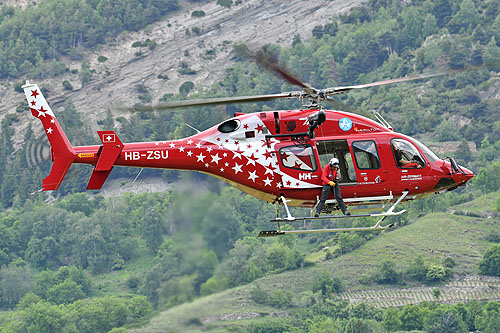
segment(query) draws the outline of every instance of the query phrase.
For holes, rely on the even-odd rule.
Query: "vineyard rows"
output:
[[[369,303],[375,306],[384,308],[402,306],[409,304],[417,304],[424,301],[437,301],[441,303],[465,303],[473,300],[484,301],[500,301],[500,278],[474,275],[457,278],[443,285],[435,286],[426,286],[403,289],[392,289],[353,291],[343,292],[339,297],[347,300],[354,305],[361,302]],[[437,288],[440,289],[440,296],[436,298],[433,291]]]

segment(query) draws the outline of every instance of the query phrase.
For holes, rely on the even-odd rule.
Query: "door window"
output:
[[[361,170],[372,169],[379,169],[381,165],[375,142],[370,140],[365,141],[357,141],[352,143],[353,150],[355,157],[357,167]]]
[[[283,166],[294,169],[308,171],[314,171],[317,169],[317,165],[313,150],[311,145],[293,145],[295,146],[282,147],[279,151],[280,158]]]

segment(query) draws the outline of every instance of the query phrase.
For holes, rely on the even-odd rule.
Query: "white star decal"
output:
[[[237,174],[238,172],[242,172],[241,168],[242,166],[243,165],[238,165],[236,162],[235,165],[232,169],[236,172],[234,173]]]
[[[271,174],[271,177],[274,173],[274,171],[266,167],[265,170],[266,168],[265,175],[270,174]]]
[[[221,159],[218,155],[218,153],[214,155],[211,155],[212,159],[212,161],[210,162],[217,164],[219,163],[217,162]]]
[[[227,157],[227,153],[223,153],[223,157]]]
[[[210,153],[211,152],[213,148],[210,146],[208,147],[207,148],[207,152]]]
[[[224,163],[225,167],[229,167],[229,163],[227,162]]]
[[[233,159],[237,158],[241,159],[241,153],[239,153],[236,151],[232,151],[234,155],[233,154]]]
[[[224,168],[220,168],[220,172],[224,172]]]
[[[190,140],[187,141],[187,144],[190,145],[194,142],[190,139]]]
[[[248,160],[246,165],[253,164],[251,165],[255,166],[255,160],[254,160],[251,158],[247,157]]]
[[[53,130],[50,126],[47,130],[47,133],[50,134],[54,131]]]
[[[187,154],[187,156],[191,157],[193,153],[191,152],[193,151],[188,151]]]
[[[180,148],[179,146],[179,150],[181,153],[182,151],[183,153],[185,148],[181,146]]]
[[[42,117],[40,116],[46,117],[46,113],[42,111],[38,110],[39,114],[38,113],[38,117]]]
[[[159,142],[155,142],[155,145],[158,146],[159,144]]]
[[[272,180],[267,177],[266,178],[264,181],[265,186],[271,186]]]
[[[207,156],[205,156],[201,153],[195,157],[197,157],[197,162],[204,162],[204,158]]]
[[[255,181],[255,179],[259,177],[256,174],[256,170],[252,172],[249,172],[249,176],[248,179],[251,179],[254,183]]]
[[[175,148],[175,144],[174,143],[170,143],[170,147],[173,148]]]
[[[201,148],[201,143],[198,142],[196,145],[196,148]]]
[[[207,163],[205,163],[205,167],[208,168],[209,166],[209,164]]]
[[[53,117],[50,122],[53,123],[55,123],[55,119]]]

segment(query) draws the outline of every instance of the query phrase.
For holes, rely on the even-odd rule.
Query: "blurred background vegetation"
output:
[[[53,200],[45,194],[27,197],[50,171],[50,162],[28,167],[26,149],[39,140],[30,129],[24,133],[24,145],[17,150],[12,140],[17,114],[11,114],[2,119],[0,153],[0,265],[0,323],[4,332],[107,332],[115,328],[140,326],[162,310],[269,276],[314,266],[318,255],[324,260],[336,260],[378,237],[379,233],[353,233],[260,239],[254,236],[266,226],[274,208],[204,175],[185,172],[153,170],[142,173],[147,177],[161,177],[174,185],[164,193],[128,194],[109,198],[83,193],[92,168],[74,165]],[[458,74],[417,83],[407,83],[352,92],[338,99],[350,110],[366,115],[374,108],[390,122],[395,130],[418,138],[433,148],[451,142],[444,151],[477,174],[468,187],[408,204],[408,214],[393,219],[398,228],[409,225],[428,213],[448,211],[486,194],[494,203],[485,207],[497,223],[500,210],[500,126],[498,101],[500,61],[500,3],[495,0],[424,0],[404,1],[370,0],[346,14],[334,16],[328,24],[316,26],[307,41],[296,35],[290,46],[265,45],[266,50],[299,77],[317,87],[349,85],[444,69],[469,69]],[[44,0],[23,10],[3,5],[0,12],[0,78],[21,82],[25,74],[39,78],[61,75],[68,70],[63,59],[82,60],[81,83],[92,79],[82,48],[95,48],[124,31],[136,31],[179,9],[177,1]],[[301,330],[319,332],[338,331],[395,331],[402,330],[499,332],[500,302],[447,305],[433,302],[381,310],[366,304],[353,306],[334,297],[353,285],[326,269],[316,276],[299,296],[284,288],[271,291],[252,283],[251,302],[276,309],[298,309],[286,319],[269,318],[249,323],[244,328],[252,332]],[[123,142],[174,139],[193,134],[185,123],[203,130],[238,112],[298,108],[297,101],[264,102],[158,113],[138,113],[127,119],[108,112],[99,123],[103,128],[116,130]],[[187,80],[176,95],[165,93],[161,100],[275,93],[297,89],[236,54],[237,64],[227,70],[224,77],[203,90]],[[437,260],[419,256],[406,263],[382,258],[376,268],[359,277],[359,284],[367,286],[439,285],[460,272],[450,256]],[[57,116],[73,145],[98,143],[70,101]],[[489,231],[482,259],[468,264],[466,271],[500,277],[500,233]],[[138,171],[132,168],[116,168],[109,179],[134,178]],[[137,85],[137,95],[145,104],[151,102],[148,86]],[[469,207],[457,214],[482,219],[482,210]],[[204,326],[197,317],[189,325]],[[219,3],[231,7],[232,0]],[[145,45],[154,49],[154,40]],[[354,222],[362,226],[366,219]],[[434,299],[439,302],[439,288]]]

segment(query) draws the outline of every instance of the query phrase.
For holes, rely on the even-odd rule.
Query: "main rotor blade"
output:
[[[390,84],[415,80],[424,79],[441,76],[451,74],[447,72],[437,72],[435,73],[429,73],[419,74],[411,76],[399,78],[380,81],[375,82],[366,84],[356,85],[342,87],[338,87],[328,88],[324,90],[325,95],[331,95],[340,94],[350,90],[359,89]]]
[[[301,87],[306,93],[311,94],[314,92],[314,88],[308,84],[303,82],[299,79],[293,75],[289,71],[282,67],[278,65],[271,55],[262,49],[255,53],[252,52],[245,46],[243,50],[240,51],[243,55],[253,60],[258,64],[262,65],[267,69],[272,71],[279,75],[287,81],[292,84]]]
[[[143,105],[145,106],[140,105],[130,108],[131,110],[136,111],[149,111],[162,110],[174,108],[193,106],[236,103],[253,102],[267,101],[268,100],[283,98],[289,98],[297,96],[298,93],[285,93],[265,95],[247,96],[230,97],[214,98],[193,100],[189,100],[175,101],[163,103],[151,106]]]

